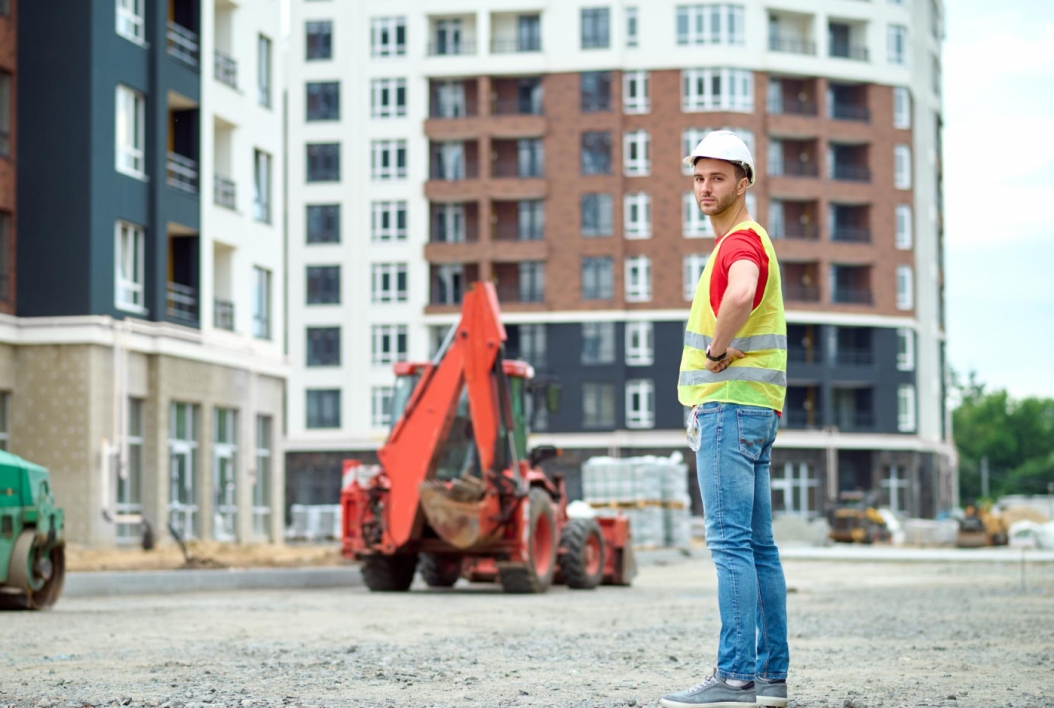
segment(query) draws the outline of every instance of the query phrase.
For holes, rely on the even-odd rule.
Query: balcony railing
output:
[[[475,160],[446,161],[440,157],[433,157],[430,175],[430,179],[434,180],[451,181],[459,181],[478,178],[478,168]]]
[[[218,205],[223,206],[232,210],[236,210],[236,186],[234,181],[228,178],[219,174],[214,174],[214,202]]]
[[[513,98],[503,98],[494,101],[493,112],[496,115],[543,115],[542,104],[540,100]]]
[[[819,302],[820,298],[819,286],[792,286],[784,286],[784,299],[793,302]]]
[[[169,282],[167,288],[167,315],[169,319],[181,323],[196,326],[198,321],[198,294],[196,288],[179,283]]]
[[[228,85],[233,88],[237,88],[237,61],[222,51],[218,49],[215,50],[214,65],[214,71],[215,79]]]
[[[230,331],[234,331],[234,303],[230,301],[214,299],[214,327]]]
[[[817,240],[819,236],[819,230],[815,224],[805,224],[792,222],[784,225],[782,232],[782,236],[787,239],[794,240]]]
[[[170,20],[167,24],[167,46],[169,54],[196,70],[199,66],[199,39],[196,33]]]
[[[817,348],[809,348],[798,345],[788,345],[788,361],[799,363],[819,363],[819,354]]]
[[[851,414],[839,415],[834,422],[836,426],[843,431],[864,431],[874,429],[874,416],[872,412],[868,411],[856,411]]]
[[[857,45],[846,42],[836,42],[831,43],[829,50],[829,56],[833,57],[842,58],[865,62],[869,60],[869,53],[867,47],[862,45]]]
[[[767,109],[770,114],[800,115],[805,116],[816,116],[818,112],[817,105],[814,101],[802,101],[797,99],[777,98],[768,100]]]
[[[455,102],[440,101],[437,99],[432,99],[430,106],[430,118],[437,119],[458,119],[468,117],[475,117],[478,113],[476,101]]]
[[[475,42],[464,41],[454,42],[438,42],[434,41],[428,43],[427,52],[428,56],[455,56],[472,55],[476,54],[476,46]]]
[[[533,287],[526,287],[520,284],[509,284],[505,285],[499,284],[497,288],[498,297],[500,301],[510,303],[541,303],[545,301],[543,288]]]
[[[867,288],[851,287],[845,286],[835,288],[833,294],[833,302],[843,304],[871,304],[873,299],[871,290]]]
[[[493,39],[491,43],[491,52],[495,54],[512,53],[537,52],[541,52],[541,42],[540,38],[526,39],[522,38],[514,39]]]
[[[468,224],[463,223],[458,226],[447,226],[445,220],[441,218],[434,218],[432,222],[430,233],[430,243],[474,243],[478,241],[478,229],[471,222]]]
[[[799,160],[786,160],[780,165],[773,165],[773,169],[770,174],[774,176],[809,177],[817,177],[819,174],[819,168],[818,163],[809,161],[803,162]]]
[[[493,176],[501,178],[539,178],[543,177],[543,167],[540,160],[533,160],[528,162],[512,161],[498,161],[493,164]]]
[[[830,177],[835,180],[861,182],[871,182],[871,172],[868,167],[859,165],[834,163]]]
[[[869,228],[853,226],[836,225],[832,228],[831,235],[833,241],[862,243],[871,242],[871,233]]]
[[[856,366],[871,366],[873,363],[873,356],[871,348],[859,347],[840,347],[832,353],[831,360],[831,365]]]
[[[544,228],[538,224],[519,224],[514,221],[499,221],[495,228],[495,239],[503,241],[537,241],[544,240]]]
[[[167,184],[171,187],[192,194],[197,194],[199,190],[198,181],[199,176],[197,160],[173,152],[169,152],[167,156]]]
[[[797,38],[773,36],[769,40],[769,49],[772,51],[812,55],[816,55],[816,46],[815,42],[802,38]]]
[[[850,103],[833,102],[830,108],[831,117],[835,119],[842,120],[864,122],[870,122],[871,118],[871,113],[868,107]]]
[[[810,411],[801,409],[785,409],[782,413],[780,424],[782,428],[802,430],[819,427],[817,422],[821,419],[819,415]]]

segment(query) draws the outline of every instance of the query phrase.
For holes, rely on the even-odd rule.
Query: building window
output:
[[[145,10],[144,6],[145,0],[117,0],[116,11],[116,33],[138,44],[145,44]]]
[[[406,22],[404,17],[383,17],[371,19],[371,52],[374,57],[404,56],[406,52]]]
[[[139,178],[145,177],[145,95],[120,84],[116,92],[116,169],[120,172]]]
[[[630,48],[634,48],[638,46],[639,40],[639,16],[637,7],[628,7],[625,9],[626,17],[626,46]]]
[[[684,257],[683,262],[683,294],[686,302],[693,302],[699,282],[708,260],[709,256],[702,254],[691,254]]]
[[[888,26],[888,63],[902,65],[906,64],[907,46],[907,27],[900,25],[894,25],[892,24]]]
[[[911,310],[913,307],[913,270],[911,265],[899,265],[896,269],[896,305],[898,310]]]
[[[653,327],[652,322],[628,322],[625,326],[626,349],[625,362],[627,366],[651,366],[654,362]]]
[[[627,132],[624,136],[624,172],[626,176],[647,176],[650,172],[650,138],[647,131],[641,130]]]
[[[464,204],[457,203],[434,205],[432,241],[443,243],[465,243],[467,236]]]
[[[625,297],[627,302],[650,302],[652,295],[650,264],[650,259],[646,256],[637,256],[626,259]]]
[[[339,264],[330,266],[307,266],[307,304],[311,305],[318,304],[339,304],[341,300],[341,270]]]
[[[307,389],[306,394],[306,428],[311,429],[332,429],[341,427],[341,394],[340,389]]]
[[[407,175],[407,149],[405,140],[373,140],[372,145],[372,167],[371,176],[373,180],[385,180],[404,179]]]
[[[524,324],[517,327],[519,349],[517,357],[524,360],[537,368],[545,366],[547,357],[547,338],[546,325],[542,324],[530,325]]]
[[[582,113],[607,111],[611,111],[611,72],[605,71],[595,71],[593,72],[581,72],[580,77],[580,105]]]
[[[517,176],[521,178],[539,178],[543,177],[544,163],[543,143],[540,138],[521,139],[517,140]]]
[[[649,71],[634,71],[623,73],[623,111],[628,114],[648,113],[650,109],[650,86]]]
[[[545,275],[544,262],[531,261],[518,263],[519,302],[527,303],[540,303],[545,301]]]
[[[116,308],[138,313],[145,313],[145,232],[142,227],[119,220],[116,224],[116,242],[115,246],[116,260]]]
[[[253,517],[253,534],[258,539],[267,539],[270,535],[270,527],[271,511],[270,494],[272,475],[272,420],[270,416],[258,415],[256,429],[256,468],[252,479]]]
[[[651,237],[651,197],[646,193],[631,193],[624,196],[624,233],[626,239],[645,239]]]
[[[310,82],[306,84],[307,96],[307,113],[306,118],[307,122],[320,121],[334,121],[340,119],[340,82]]]
[[[745,45],[745,31],[744,6],[727,4],[700,4],[702,5],[678,6],[676,17],[677,43],[681,46],[715,44]]]
[[[172,401],[169,410],[169,523],[184,541],[194,539],[198,532],[199,436],[200,406]]]
[[[306,367],[340,366],[341,362],[341,327],[307,327],[306,332]]]
[[[518,213],[517,233],[519,241],[544,240],[545,222],[544,200],[522,200],[517,203]]]
[[[464,281],[464,267],[460,264],[444,264],[437,267],[435,272],[436,276],[433,286],[433,304],[444,305],[455,305],[461,303]]]
[[[407,201],[382,201],[371,203],[371,239],[376,242],[405,241],[407,237]]]
[[[340,224],[341,210],[340,204],[325,204],[323,205],[307,205],[306,209],[307,223],[307,231],[306,240],[308,244],[340,244],[341,236]]]
[[[614,363],[616,358],[616,328],[614,322],[584,322],[582,326],[583,343],[581,361],[582,365],[601,365]]]
[[[581,13],[581,49],[607,49],[610,45],[610,33],[609,18],[610,12],[608,8],[582,8]]]
[[[272,44],[271,40],[263,35],[258,35],[258,101],[259,105],[270,108],[271,104],[272,66]]]
[[[260,267],[254,267],[253,333],[257,339],[271,339],[271,304],[272,276],[271,271]]]
[[[340,180],[340,143],[324,143],[320,144],[307,144],[307,182],[335,182]]]
[[[935,95],[940,96],[942,91],[942,68],[940,58],[936,53],[931,56],[932,69],[931,70],[932,88]]]
[[[913,240],[912,207],[906,204],[896,205],[895,212],[895,245],[897,249],[908,250],[912,248]]]
[[[901,371],[915,371],[915,331],[910,328],[899,328],[896,330],[897,338],[897,369]]]
[[[0,392],[0,450],[9,450],[9,412],[10,392]]]
[[[12,116],[12,76],[9,72],[0,71],[0,156],[7,157],[11,154],[11,144],[10,140]]]
[[[654,385],[652,380],[631,380],[626,382],[626,427],[630,429],[644,429],[653,428],[655,423],[654,400]]]
[[[117,485],[115,511],[118,516],[138,515],[142,513],[142,498],[143,454],[144,435],[143,420],[144,400],[137,398],[129,398],[127,402],[127,463],[117,476]],[[118,523],[116,527],[118,541],[139,539],[141,525],[137,523],[130,524]]]
[[[898,387],[898,414],[897,423],[898,431],[908,433],[916,431],[916,403],[915,386],[910,384],[905,384]]]
[[[683,236],[691,238],[713,238],[715,234],[709,218],[701,210],[696,199],[694,192],[688,192],[683,194]]]
[[[911,188],[912,181],[911,158],[911,151],[909,145],[896,145],[894,149],[895,169],[894,186],[898,189],[906,190]]]
[[[611,133],[607,131],[590,131],[582,133],[581,144],[581,169],[582,175],[590,175],[611,174],[611,156],[612,146]]]
[[[408,342],[407,325],[375,325],[371,327],[372,337],[372,355],[371,360],[373,365],[389,365],[399,361],[407,361]]]
[[[407,98],[406,89],[406,78],[387,78],[385,79],[372,79],[371,84],[371,116],[377,118],[405,117],[406,113]]]
[[[332,59],[332,21],[326,20],[324,21],[310,21],[306,23],[306,48],[308,61]]]
[[[749,70],[713,68],[715,69],[688,69],[682,71],[682,110],[686,112],[719,111],[753,112],[754,107],[753,86],[753,74]]]
[[[371,268],[371,284],[372,302],[377,304],[407,302],[407,265],[403,263],[374,263]]]
[[[392,422],[391,417],[391,406],[393,395],[393,391],[392,387],[380,386],[371,387],[371,426],[375,428],[386,428],[390,426]]]
[[[609,257],[582,257],[582,300],[609,300],[613,298],[613,259]]]
[[[11,231],[12,215],[8,212],[0,211],[0,300],[11,301],[11,277],[12,271],[11,264],[13,255],[11,245]]]
[[[614,383],[582,383],[582,423],[584,428],[591,429],[612,429],[615,425],[615,394]]]
[[[909,89],[905,87],[896,87],[893,89],[894,107],[893,126],[897,129],[910,129],[911,125],[911,95]]]
[[[464,81],[458,80],[446,80],[433,83],[435,93],[432,100],[431,111],[432,117],[447,119],[465,117],[467,112]]]
[[[258,150],[254,150],[254,189],[253,218],[257,221],[265,223],[271,223],[271,207],[272,157],[268,153]]]
[[[235,539],[237,532],[237,522],[238,502],[237,498],[238,436],[237,411],[232,408],[214,408],[213,469],[213,537],[219,540],[231,541]]]
[[[613,198],[611,194],[583,194],[581,198],[581,211],[582,219],[581,223],[582,235],[586,237],[594,237],[611,236],[613,232]]]

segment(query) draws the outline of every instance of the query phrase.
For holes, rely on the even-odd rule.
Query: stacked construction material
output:
[[[629,458],[594,457],[585,462],[582,469],[583,499],[601,516],[622,513],[629,517],[634,544],[638,547],[664,547],[689,548],[691,537],[687,468],[679,452],[667,457],[648,456]]]

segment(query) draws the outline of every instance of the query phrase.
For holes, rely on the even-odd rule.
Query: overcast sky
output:
[[[1049,0],[946,0],[947,32],[944,56],[945,100],[945,185],[948,352],[951,365],[963,373],[973,369],[990,388],[1006,388],[1015,396],[1040,395],[1054,398],[1054,4]]]

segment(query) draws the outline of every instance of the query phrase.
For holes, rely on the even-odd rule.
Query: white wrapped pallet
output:
[[[687,550],[691,547],[692,532],[691,527],[691,516],[688,508],[663,508],[664,519],[665,545],[670,547]]]

